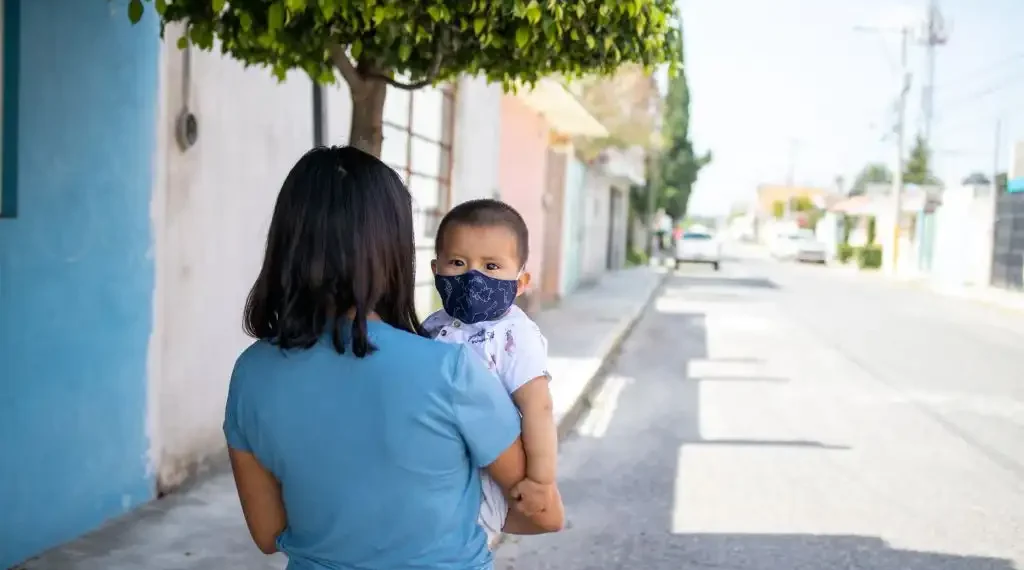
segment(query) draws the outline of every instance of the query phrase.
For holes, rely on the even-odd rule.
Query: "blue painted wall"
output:
[[[0,219],[0,491],[0,569],[76,537],[153,496],[154,483],[146,470],[147,437],[145,432],[147,343],[151,332],[154,267],[149,207],[153,175],[159,52],[158,25],[151,17],[133,28],[126,19],[125,2],[101,0],[5,0],[5,20],[17,25],[17,42],[5,33],[5,49],[19,64],[16,81],[4,80],[4,95],[18,98],[16,144],[4,144],[5,163],[17,165],[15,181],[4,171],[3,180],[17,184],[17,217]]]

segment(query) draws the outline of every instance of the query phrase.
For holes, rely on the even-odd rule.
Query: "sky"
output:
[[[691,136],[698,149],[713,151],[714,161],[702,171],[690,203],[690,212],[698,215],[725,214],[737,202],[750,201],[759,183],[785,183],[791,170],[796,183],[835,188],[837,175],[849,184],[867,162],[895,164],[896,144],[892,131],[900,74],[900,33],[860,31],[858,27],[898,28],[909,24],[923,25],[928,0],[679,0],[683,21],[687,74],[691,91]],[[1024,139],[1024,0],[938,0],[949,31],[949,42],[936,50],[933,134],[934,170],[949,184],[955,184],[972,171],[992,172],[996,159],[1004,169],[1009,162],[1011,141]],[[913,42],[907,56],[911,78],[906,127],[907,150],[921,126],[921,88],[926,80],[925,48]],[[996,123],[1001,123],[1001,141],[996,154]]]

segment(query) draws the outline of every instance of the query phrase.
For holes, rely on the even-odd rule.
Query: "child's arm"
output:
[[[554,421],[552,400],[547,375],[534,378],[515,391],[512,397],[522,416],[522,437],[527,460],[526,476],[534,482],[546,485],[554,484],[556,479],[557,445],[557,429]]]

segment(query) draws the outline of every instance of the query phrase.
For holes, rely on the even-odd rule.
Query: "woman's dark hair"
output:
[[[311,347],[329,330],[335,350],[343,354],[348,336],[355,356],[362,357],[375,351],[367,332],[367,316],[373,311],[390,326],[424,336],[414,305],[415,257],[411,195],[397,174],[380,160],[353,147],[318,147],[305,154],[290,171],[280,191],[270,225],[262,269],[249,294],[245,308],[244,329],[248,335],[271,342],[283,349]],[[342,325],[351,322],[351,335],[343,334]]]

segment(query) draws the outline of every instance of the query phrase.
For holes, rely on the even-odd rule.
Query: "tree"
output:
[[[973,172],[962,180],[961,184],[965,186],[983,186],[991,184],[991,180],[986,174],[979,172]]]
[[[302,70],[321,85],[335,82],[337,71],[349,86],[353,102],[350,141],[379,156],[381,146],[383,110],[387,86],[410,90],[452,80],[464,74],[483,75],[509,89],[532,84],[543,76],[560,75],[570,79],[592,73],[609,74],[624,63],[635,63],[650,68],[665,62],[674,67],[681,40],[674,0],[505,0],[500,2],[481,0],[231,0],[129,0],[128,17],[135,23],[143,16],[144,3],[152,3],[162,21],[162,34],[168,23],[182,23],[187,30],[178,47],[191,43],[204,51],[216,48],[245,64],[269,67],[280,80],[291,70]]]
[[[888,184],[892,183],[893,179],[892,171],[885,164],[879,163],[870,163],[864,167],[856,177],[849,193],[850,197],[864,194],[869,184]]]
[[[931,173],[931,152],[925,139],[920,135],[918,135],[904,168],[903,180],[905,184],[928,185],[937,185],[941,182]]]
[[[662,142],[665,146],[657,159],[658,169],[657,186],[653,190],[656,194],[657,207],[664,209],[668,215],[676,221],[685,217],[692,188],[698,177],[700,170],[710,163],[712,156],[710,152],[698,156],[695,152],[693,143],[689,134],[690,112],[690,96],[685,69],[681,69],[670,82],[665,103]],[[683,46],[680,40],[678,56],[678,61],[682,64],[684,60]]]
[[[647,149],[656,148],[659,137],[656,125],[659,118],[662,103],[655,79],[651,72],[636,64],[623,64],[612,76],[588,76],[574,82],[571,87],[583,105],[610,132],[606,139],[579,139],[574,141],[575,148],[586,161],[595,157],[608,147],[626,148],[638,146]]]

